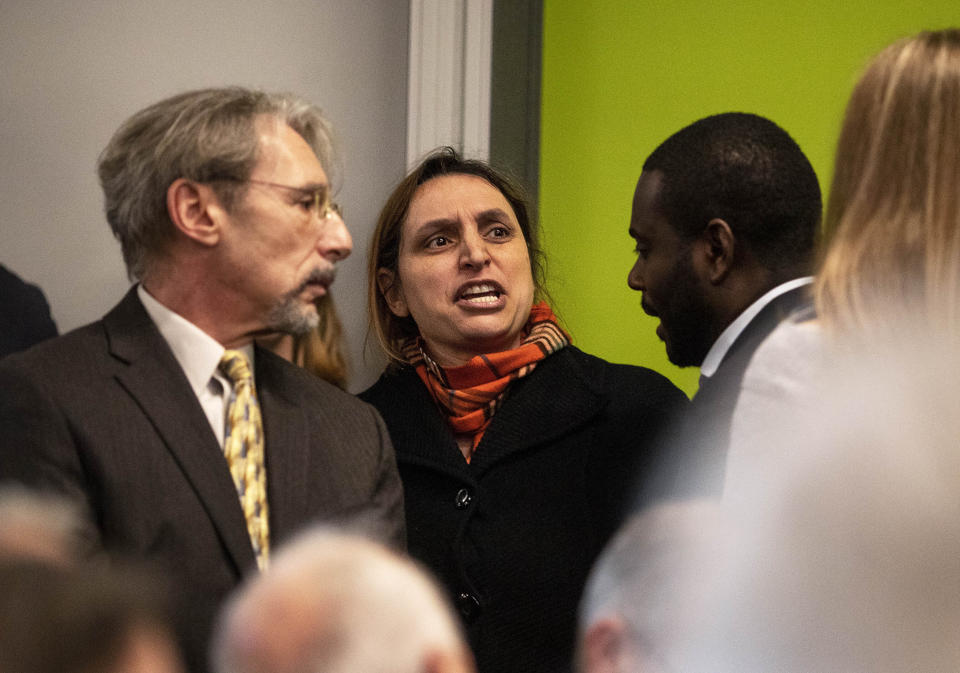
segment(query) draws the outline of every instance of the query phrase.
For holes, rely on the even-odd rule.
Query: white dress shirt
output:
[[[232,383],[218,368],[225,349],[221,344],[195,325],[160,303],[139,284],[137,293],[147,312],[172,350],[202,408],[221,447],[224,440],[227,405],[232,391]],[[253,343],[238,349],[246,355],[253,372]]]
[[[813,282],[813,277],[807,276],[788,281],[773,288],[756,300],[733,321],[727,327],[714,343],[701,364],[700,370],[701,376],[709,377],[713,376],[729,349],[743,331],[762,309],[777,297],[789,291]]]

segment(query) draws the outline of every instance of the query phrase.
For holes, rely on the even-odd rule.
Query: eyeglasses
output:
[[[301,198],[301,205],[311,211],[323,221],[335,215],[343,218],[343,209],[339,204],[331,200],[327,186],[312,189],[292,186],[261,180],[253,179],[242,180],[234,178],[219,178],[222,180],[236,182],[246,182],[263,186],[282,189],[297,193]]]

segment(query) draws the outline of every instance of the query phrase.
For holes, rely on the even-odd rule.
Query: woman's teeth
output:
[[[461,294],[460,299],[474,303],[494,303],[499,299],[500,293],[495,286],[488,284],[484,284],[472,287]]]

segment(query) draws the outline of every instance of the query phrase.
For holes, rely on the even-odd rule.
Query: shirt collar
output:
[[[764,307],[779,296],[798,287],[810,284],[813,280],[813,276],[807,276],[788,281],[777,286],[770,290],[755,301],[732,322],[727,326],[709,350],[701,366],[701,376],[710,377],[714,374],[726,355],[729,349],[747,326]]]
[[[176,359],[183,370],[194,393],[199,397],[209,384],[212,377],[227,381],[219,372],[218,367],[225,350],[221,344],[198,327],[162,304],[150,295],[140,284],[137,288],[138,296],[147,312],[170,347]],[[253,371],[253,345],[251,343],[237,349],[247,357]]]

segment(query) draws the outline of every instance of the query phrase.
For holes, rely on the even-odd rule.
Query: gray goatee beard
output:
[[[305,305],[300,298],[300,294],[311,284],[321,284],[328,288],[333,283],[336,272],[335,268],[326,269],[314,268],[303,282],[296,288],[285,294],[277,303],[268,316],[268,324],[273,331],[295,335],[304,335],[317,327],[319,323],[319,317],[315,308],[310,305]]]

